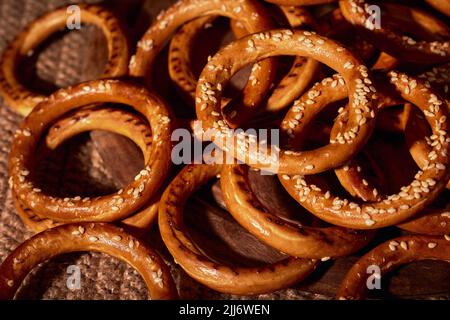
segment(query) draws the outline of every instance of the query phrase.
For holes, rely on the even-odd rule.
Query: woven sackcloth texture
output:
[[[93,253],[76,253],[62,256],[40,265],[27,277],[17,297],[23,299],[146,299],[147,290],[143,281],[134,269],[118,260],[103,254]],[[50,189],[58,193],[71,195],[80,194],[105,193],[117,187],[106,169],[88,134],[71,140],[58,150],[39,167]],[[84,57],[88,57],[89,41],[93,41],[95,28],[83,25],[82,30],[68,33],[49,42],[36,59],[36,71],[26,78],[38,89],[42,89],[37,78],[60,87],[86,80],[82,75],[89,74]],[[8,184],[8,155],[13,135],[21,120],[20,116],[11,111],[0,97],[0,262],[17,246],[32,235],[25,227],[16,214]],[[0,51],[2,51],[21,29],[36,17],[52,9],[78,1],[50,0],[39,1],[31,0],[0,0]],[[177,267],[173,263],[165,251],[156,229],[147,240],[156,243],[171,267],[181,298],[190,299],[227,299],[239,297],[218,294],[196,283]],[[310,295],[299,290],[291,289],[268,295],[262,295],[251,298],[270,299],[278,299],[325,298],[317,295]],[[78,265],[81,271],[81,289],[72,291],[68,289],[66,283],[69,275],[66,268],[71,265]],[[90,0],[85,2],[99,2]]]

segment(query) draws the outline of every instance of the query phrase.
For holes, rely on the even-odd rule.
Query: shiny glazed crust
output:
[[[116,80],[101,80],[83,83],[74,87],[60,90],[38,106],[33,111],[25,120],[16,134],[10,155],[9,168],[13,192],[17,195],[22,204],[31,209],[38,216],[62,222],[97,221],[106,222],[120,220],[130,216],[145,205],[151,198],[157,194],[169,171],[171,162],[171,149],[170,136],[175,125],[169,107],[157,96],[138,86]],[[68,112],[76,110],[84,106],[103,102],[111,102],[129,105],[144,116],[149,123],[153,134],[152,149],[144,168],[127,187],[113,194],[92,199],[78,197],[61,199],[45,194],[37,187],[33,185],[32,177],[33,173],[33,158],[38,143],[45,132],[53,122]]]

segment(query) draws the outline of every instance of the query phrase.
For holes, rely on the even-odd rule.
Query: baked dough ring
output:
[[[121,109],[106,107],[96,108],[84,108],[59,120],[50,128],[46,137],[46,146],[51,149],[55,149],[65,141],[83,132],[94,130],[104,130],[124,135],[136,143],[140,148],[143,153],[144,158],[144,162],[148,162],[151,154],[151,146],[152,140],[150,127],[139,116]],[[151,227],[156,219],[158,210],[159,196],[155,196],[141,211],[121,221],[121,224],[138,233],[143,233]],[[63,224],[54,221],[50,219],[42,218],[34,214],[32,210],[22,205],[17,197],[14,194],[14,203],[18,214],[21,219],[28,228],[36,233]]]
[[[238,2],[234,0],[213,1],[209,0],[184,0],[176,3],[160,15],[157,20],[147,31],[138,44],[136,55],[130,61],[130,75],[136,77],[144,77],[149,86],[151,82],[151,68],[154,61],[164,44],[177,29],[185,23],[198,17],[213,15],[222,15],[242,22],[247,30],[251,33],[268,30],[273,28],[272,22],[264,7],[257,0],[243,0]],[[257,79],[257,83],[248,82],[242,93],[242,100],[239,105],[233,105],[236,109],[230,107],[229,117],[226,118],[230,125],[237,126],[250,117],[263,101],[272,84],[275,73],[276,61],[272,59],[260,62],[260,68],[255,68],[251,75],[252,79]]]
[[[146,204],[151,198],[157,194],[170,170],[171,162],[171,135],[174,123],[170,109],[162,99],[139,86],[116,80],[103,80],[83,83],[73,87],[59,90],[42,103],[26,118],[14,139],[10,156],[9,169],[13,191],[24,205],[32,210],[36,215],[61,222],[98,221],[103,221],[107,222],[121,220],[131,215]],[[67,112],[79,109],[83,106],[102,102],[111,102],[129,105],[144,116],[149,123],[153,134],[152,151],[144,169],[136,176],[134,181],[118,192],[102,197],[81,199],[80,197],[62,199],[50,196],[33,186],[33,182],[28,177],[33,171],[33,157],[38,143],[48,127]]]
[[[316,260],[299,259],[290,257],[276,263],[259,267],[230,267],[213,262],[203,255],[189,238],[183,224],[183,207],[190,195],[201,186],[221,172],[222,165],[187,165],[176,177],[165,191],[161,200],[159,210],[159,227],[163,240],[173,257],[190,276],[199,282],[219,292],[243,295],[248,294],[257,294],[270,292],[287,287],[307,277],[315,268],[317,264]]]
[[[378,266],[381,271],[380,277],[402,265],[421,260],[441,260],[450,262],[450,242],[443,237],[420,236],[419,235],[402,237],[390,240],[380,245],[362,257],[348,272],[339,289],[336,298],[344,300],[349,299],[365,299],[367,292],[367,286],[366,281],[371,274],[367,271],[369,266],[374,265]]]
[[[15,111],[24,116],[28,115],[35,106],[46,98],[45,96],[32,92],[21,84],[17,76],[17,68],[25,56],[28,56],[45,40],[52,34],[66,27],[68,17],[67,12],[67,8],[64,7],[48,13],[35,20],[22,31],[8,47],[3,54],[0,63],[0,93],[4,98],[7,104]],[[119,77],[125,75],[128,69],[129,53],[128,41],[117,18],[110,11],[99,5],[78,4],[80,11],[82,23],[92,24],[100,28],[104,32],[108,47],[108,62],[100,78]]]
[[[0,266],[0,300],[12,300],[24,279],[35,266],[61,254],[86,251],[93,251],[105,253],[117,258],[127,263],[137,270],[145,281],[149,291],[149,299],[175,299],[179,296],[168,267],[154,249],[144,242],[126,232],[121,228],[109,224],[99,223],[80,223],[66,225],[47,230],[34,236],[23,243],[12,252],[3,262]]]
[[[372,21],[368,3],[364,0],[339,0],[340,7],[345,18],[354,25],[360,27],[381,50],[397,58],[401,61],[430,64],[431,63],[448,62],[450,59],[450,41],[434,41],[430,42],[424,41],[417,41],[407,36],[398,34],[397,32],[387,27],[382,24],[380,28],[376,28],[371,22]],[[404,16],[413,16],[420,23],[421,18],[428,21],[429,15],[423,15],[418,9],[411,13],[411,8],[404,6],[391,7],[392,10],[400,10],[405,11]],[[425,22],[423,24],[431,27],[431,23]],[[446,35],[448,38],[448,29]]]
[[[450,206],[448,203],[447,206],[443,208],[435,208],[431,206],[423,210],[418,216],[411,220],[398,225],[396,226],[404,230],[414,233],[429,235],[446,235],[450,234]]]
[[[436,67],[434,67],[430,70],[418,76],[418,78],[425,80],[428,82],[427,86],[433,86],[437,90],[439,90],[442,95],[450,102],[450,63]]]
[[[233,217],[246,229],[261,240],[276,249],[292,256],[299,257],[320,259],[330,257],[338,257],[352,254],[366,245],[373,238],[374,232],[364,232],[332,226],[324,228],[306,227],[301,227],[290,224],[266,210],[253,193],[248,181],[248,173],[249,167],[244,165],[225,165],[221,174],[221,186],[226,205]]]
[[[386,196],[381,200],[375,202],[357,203],[334,196],[329,192],[308,184],[302,176],[296,176],[289,179],[279,179],[287,191],[305,208],[323,220],[336,225],[357,229],[373,229],[397,224],[413,217],[419,212],[433,202],[444,189],[450,177],[449,157],[450,145],[450,140],[447,133],[450,123],[448,108],[440,107],[444,101],[431,90],[427,88],[419,81],[404,74],[390,71],[388,78],[402,98],[420,107],[426,115],[429,122],[439,142],[443,139],[439,137],[444,136],[443,143],[433,147],[433,151],[428,154],[429,160],[429,165],[417,173],[414,180],[410,185],[403,187],[398,194]],[[287,120],[292,119],[295,113],[292,109],[286,117]],[[295,134],[301,134],[301,129],[306,124],[302,124]],[[334,84],[334,79],[324,81]],[[337,81],[336,86],[343,85]]]
[[[372,83],[367,68],[360,63],[349,51],[333,41],[309,31],[273,30],[266,32],[254,34],[238,40],[224,48],[209,61],[201,76],[197,90],[196,108],[197,116],[204,130],[211,129],[217,129],[211,138],[217,146],[232,156],[251,166],[269,171],[287,174],[313,174],[325,171],[341,165],[354,156],[365,144],[375,126],[376,108],[375,100],[376,96],[375,88],[366,93],[365,88],[369,89],[368,83]],[[255,143],[257,152],[250,154],[247,148],[252,138],[247,134],[239,136],[226,137],[233,134],[220,113],[221,89],[237,71],[247,64],[276,55],[296,55],[311,57],[330,66],[342,74],[348,85],[351,106],[348,127],[352,130],[354,138],[343,144],[334,143],[311,151],[296,152],[281,150],[279,156],[270,151],[266,153],[260,145]],[[318,99],[323,99],[317,91],[305,103],[313,103]],[[240,52],[240,59],[234,59],[235,52]]]

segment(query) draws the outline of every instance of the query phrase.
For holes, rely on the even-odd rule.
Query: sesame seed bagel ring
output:
[[[217,132],[211,136],[216,145],[234,157],[251,166],[266,170],[283,174],[314,174],[334,168],[343,164],[355,155],[364,145],[370,136],[375,125],[376,109],[375,92],[371,91],[367,92],[362,89],[360,85],[368,82],[372,83],[368,71],[352,53],[337,43],[329,39],[308,31],[272,30],[268,32],[259,33],[237,40],[224,48],[209,61],[207,66],[202,73],[197,90],[196,112],[204,130],[216,128]],[[338,71],[346,81],[350,98],[349,127],[354,134],[354,139],[345,144],[331,143],[323,147],[311,151],[297,152],[282,150],[279,155],[273,152],[264,150],[258,143],[254,153],[249,152],[247,148],[251,143],[252,137],[247,134],[234,136],[220,113],[221,88],[225,86],[231,77],[240,69],[246,65],[262,59],[278,55],[288,55],[312,57]],[[315,99],[328,99],[319,93],[307,100],[307,104],[314,103]],[[240,59],[234,59],[235,52],[240,52]]]
[[[183,223],[183,207],[190,195],[194,193],[199,187],[220,173],[222,169],[222,165],[186,165],[166,189],[161,200],[159,210],[159,226],[162,238],[173,257],[190,276],[199,282],[219,292],[243,295],[265,293],[287,287],[307,277],[315,268],[317,264],[317,260],[301,259],[289,257],[279,262],[259,267],[231,267],[214,262],[205,256],[190,239]]]
[[[358,27],[367,34],[371,41],[379,47],[383,51],[403,61],[417,63],[423,63],[428,64],[432,63],[447,62],[450,60],[450,41],[448,41],[448,31],[446,41],[417,41],[405,35],[401,35],[392,29],[382,24],[380,28],[376,28],[372,22],[371,13],[369,8],[370,4],[364,0],[339,0],[340,7],[344,16],[349,22]],[[413,12],[411,14],[411,8],[404,6],[397,6],[397,10],[403,10],[405,16],[413,16],[418,22],[426,17]]]
[[[450,4],[448,1],[444,0],[425,0],[426,2],[437,10],[446,15],[450,17]]]
[[[435,67],[428,71],[418,76],[421,79],[427,81],[429,86],[433,86],[437,90],[450,102],[450,63],[449,63],[436,67]]]
[[[275,88],[268,99],[266,109],[269,111],[274,111],[283,110],[287,107],[309,87],[311,83],[317,76],[320,66],[319,62],[312,58],[307,58],[299,56],[296,57],[290,70],[283,78]],[[306,9],[298,7],[292,7],[280,6],[281,11],[283,12],[292,28],[302,28],[309,27],[317,31],[317,24],[313,17]]]
[[[24,242],[11,253],[0,265],[0,300],[12,300],[23,281],[33,268],[39,264],[62,254],[77,252],[92,251],[108,254],[129,264],[139,272],[148,287],[149,298],[157,300],[177,299],[178,294],[168,267],[155,250],[147,244],[120,228],[113,225],[102,223],[80,223],[65,225],[50,229],[36,235]]]
[[[151,84],[151,68],[159,52],[161,52],[166,41],[179,27],[195,18],[210,15],[218,15],[241,21],[249,32],[253,33],[272,29],[273,25],[270,17],[263,6],[257,0],[224,0],[220,1],[206,0],[183,0],[176,3],[160,15],[157,20],[146,32],[139,42],[136,54],[130,61],[130,75],[136,77],[144,77],[149,85]],[[261,68],[257,68],[250,76],[255,79],[259,79],[257,84],[248,82],[243,90],[241,101],[234,103],[227,119],[231,126],[236,126],[249,118],[263,101],[272,84],[276,69],[276,60],[270,59],[260,63]]]
[[[435,135],[445,137],[443,143],[433,147],[433,151],[429,153],[429,164],[417,173],[413,182],[409,185],[403,187],[399,193],[382,197],[381,201],[358,203],[333,196],[328,192],[307,183],[304,177],[300,176],[292,177],[288,180],[280,179],[286,189],[302,206],[321,219],[336,225],[357,229],[373,229],[397,224],[413,217],[435,200],[444,189],[450,177],[450,166],[449,161],[450,141],[446,135],[450,125],[449,112],[448,108],[439,107],[444,103],[431,89],[426,88],[423,83],[404,74],[391,71],[388,75],[390,81],[402,98],[416,105],[425,113]],[[415,185],[426,186],[418,191]]]
[[[221,174],[221,186],[227,208],[236,220],[246,229],[261,240],[276,249],[292,256],[299,257],[320,259],[330,257],[338,257],[348,255],[357,251],[366,245],[373,238],[374,232],[364,232],[331,226],[326,228],[300,227],[289,223],[271,213],[266,211],[254,194],[249,184],[248,175],[249,167],[244,165],[225,165]]]
[[[143,154],[144,162],[148,162],[151,155],[151,142],[152,144],[151,131],[149,125],[143,121],[141,117],[128,111],[110,107],[95,107],[93,108],[84,108],[60,119],[49,129],[46,138],[46,146],[51,149],[55,149],[65,141],[83,132],[94,130],[104,130],[124,135],[136,143],[140,148]],[[158,208],[159,197],[155,196],[151,200],[141,211],[121,221],[121,224],[141,233],[147,231],[153,224],[156,219]],[[35,232],[40,232],[53,227],[63,224],[46,218],[42,218],[34,214],[31,209],[21,204],[20,200],[14,193],[13,198],[17,213],[25,225],[31,230]]]
[[[22,85],[18,77],[18,66],[24,58],[32,54],[34,50],[52,34],[66,27],[68,19],[67,8],[64,7],[50,12],[35,20],[23,30],[7,48],[4,52],[0,62],[0,93],[4,98],[7,104],[15,111],[24,116],[28,115],[35,106],[47,97],[31,91]],[[92,24],[100,28],[104,32],[108,47],[108,61],[100,78],[118,77],[126,74],[128,69],[129,53],[128,41],[117,18],[109,11],[103,7],[96,5],[78,4],[80,11],[82,23]]]
[[[9,171],[12,183],[12,190],[19,198],[21,202],[39,216],[62,222],[77,222],[85,220],[106,222],[121,220],[131,215],[141,208],[158,192],[170,169],[171,161],[171,147],[170,139],[174,125],[171,111],[164,101],[154,94],[137,85],[116,80],[102,80],[86,82],[66,89],[62,89],[53,94],[38,106],[32,112],[23,122],[14,139],[9,160]],[[150,124],[153,137],[151,155],[145,165],[145,169],[128,185],[124,189],[109,195],[92,199],[81,199],[77,197],[70,199],[62,199],[45,194],[35,187],[32,180],[34,163],[33,158],[38,144],[45,132],[53,123],[66,113],[91,104],[108,102],[128,105],[141,114]]]
[[[350,270],[341,284],[337,294],[336,298],[341,300],[352,299],[357,300],[366,298],[367,292],[367,279],[373,273],[368,273],[368,267],[372,265],[378,266],[381,272],[380,277],[401,266],[415,261],[428,260],[440,260],[450,262],[450,238],[425,236],[414,235],[401,237],[387,241],[369,252],[360,259]]]

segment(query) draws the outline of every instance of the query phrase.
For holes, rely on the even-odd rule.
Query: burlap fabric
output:
[[[118,260],[102,254],[94,253],[81,253],[62,256],[37,267],[24,283],[18,297],[26,299],[144,299],[148,296],[145,284],[135,270]],[[83,135],[65,144],[40,167],[48,183],[57,193],[70,194],[87,194],[107,192],[117,187],[105,168],[88,135]],[[36,72],[26,76],[38,90],[45,90],[38,84],[47,82],[59,86],[64,86],[84,80],[82,75],[90,74],[86,68],[90,40],[94,31],[92,27],[84,27],[80,32],[71,32],[62,37],[52,40],[38,57],[36,64]],[[12,137],[21,119],[0,100],[0,262],[17,246],[32,235],[25,227],[15,213],[8,184],[7,161]],[[25,25],[44,12],[69,3],[64,0],[0,0],[0,52]],[[162,252],[171,266],[181,297],[188,299],[228,299],[237,297],[218,294],[196,283],[177,267],[174,266],[155,230],[149,238]],[[309,298],[326,298],[292,289],[269,295],[262,295],[254,298],[268,299]],[[68,289],[66,283],[68,278],[67,269],[71,265],[78,265],[81,271],[81,289],[72,291]]]

